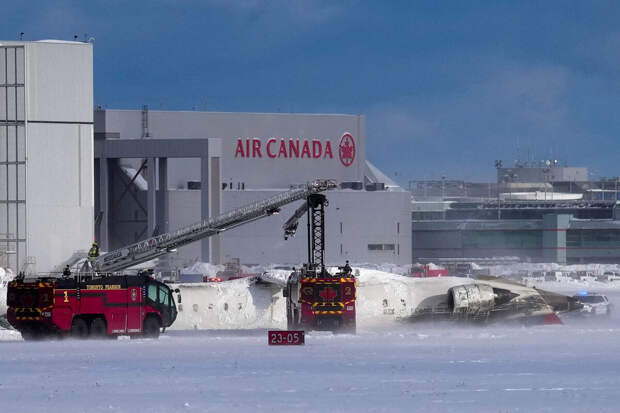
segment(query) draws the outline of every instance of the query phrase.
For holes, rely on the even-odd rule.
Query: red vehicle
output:
[[[355,305],[356,295],[356,279],[342,273],[322,278],[309,277],[300,279],[298,291],[295,285],[289,291],[291,302],[299,305],[288,306],[287,318],[289,322],[289,329],[298,328],[310,330],[328,330],[351,333],[355,333],[356,327],[356,309]]]
[[[123,335],[152,337],[158,338],[161,328],[169,327],[176,319],[177,313],[171,289],[164,284],[146,275],[124,275],[89,278],[78,280],[74,278],[43,278],[31,280],[17,280],[9,283],[7,293],[7,318],[10,324],[18,330],[26,340],[68,335],[78,338],[94,337],[99,338]]]
[[[410,276],[416,278],[441,277],[449,276],[449,272],[447,269],[435,267],[431,267],[430,265],[417,265],[412,268]]]
[[[232,280],[261,275],[256,273],[243,273],[240,262],[239,258],[232,258],[230,261],[224,264],[225,267],[223,271],[218,271],[215,277],[204,276],[204,282],[219,282]]]
[[[299,220],[304,214],[308,213],[308,262],[299,270],[292,273],[288,278],[284,291],[284,295],[287,299],[287,324],[289,330],[301,329],[310,330],[328,330],[339,332],[356,333],[356,281],[351,274],[352,270],[347,261],[345,266],[339,267],[339,272],[332,274],[328,272],[325,266],[325,215],[324,210],[328,203],[326,197],[321,194],[313,194],[308,196],[306,202],[296,210],[294,214],[284,225],[285,239],[294,235],[297,229]]]

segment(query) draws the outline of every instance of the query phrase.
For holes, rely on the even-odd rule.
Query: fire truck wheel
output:
[[[97,318],[92,321],[90,329],[90,333],[91,337],[96,338],[105,338],[107,335],[107,328],[106,321],[102,318]]]
[[[71,329],[71,336],[80,339],[84,339],[88,337],[89,331],[88,324],[84,319],[80,318],[74,318],[72,322]]]
[[[37,331],[33,330],[25,330],[20,332],[24,341],[31,341],[40,339],[40,336]]]
[[[154,338],[158,338],[160,333],[160,323],[158,319],[154,317],[150,316],[145,319],[143,327],[143,333],[145,337]]]

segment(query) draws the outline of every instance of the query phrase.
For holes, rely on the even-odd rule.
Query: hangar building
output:
[[[411,217],[410,194],[394,183],[366,159],[365,118],[357,115],[232,113],[185,111],[152,111],[144,108],[140,110],[124,110],[96,109],[95,116],[95,141],[133,140],[152,141],[178,139],[179,143],[192,139],[210,141],[209,148],[219,152],[208,161],[201,161],[199,153],[191,158],[167,159],[165,178],[159,170],[158,194],[165,188],[165,218],[158,218],[161,226],[149,228],[146,202],[148,184],[142,177],[148,162],[128,156],[110,167],[110,189],[106,193],[110,198],[107,223],[97,220],[99,234],[103,224],[108,235],[104,248],[114,249],[149,235],[150,229],[156,233],[174,229],[197,222],[205,211],[201,206],[202,167],[209,163],[212,173],[220,173],[219,194],[210,198],[209,215],[226,211],[270,196],[315,179],[332,179],[341,185],[339,189],[328,193],[326,255],[327,262],[336,265],[348,260],[358,263],[382,263],[411,264]],[[176,256],[182,266],[196,260],[223,262],[238,256],[243,263],[262,264],[274,263],[297,264],[306,260],[306,236],[304,227],[293,240],[284,241],[282,225],[299,204],[286,207],[280,214],[245,225],[212,238],[209,251],[201,250],[200,244],[181,247]],[[100,180],[95,179],[96,193],[101,193]]]
[[[91,43],[46,40],[33,42],[19,41],[0,41],[0,266],[30,273],[51,271],[78,250],[88,249],[93,237],[93,76],[93,52]]]

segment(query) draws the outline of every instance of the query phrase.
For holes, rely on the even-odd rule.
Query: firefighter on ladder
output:
[[[99,255],[99,247],[97,243],[98,242],[94,242],[88,253],[88,258],[91,259],[97,258]]]

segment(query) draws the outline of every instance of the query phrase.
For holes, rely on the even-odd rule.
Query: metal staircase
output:
[[[266,199],[233,210],[190,226],[144,240],[134,244],[104,254],[92,260],[91,265],[94,271],[101,273],[119,271],[175,251],[177,248],[235,227],[279,212],[281,207],[301,199],[306,199],[311,195],[335,188],[335,182],[330,180],[317,180]]]

